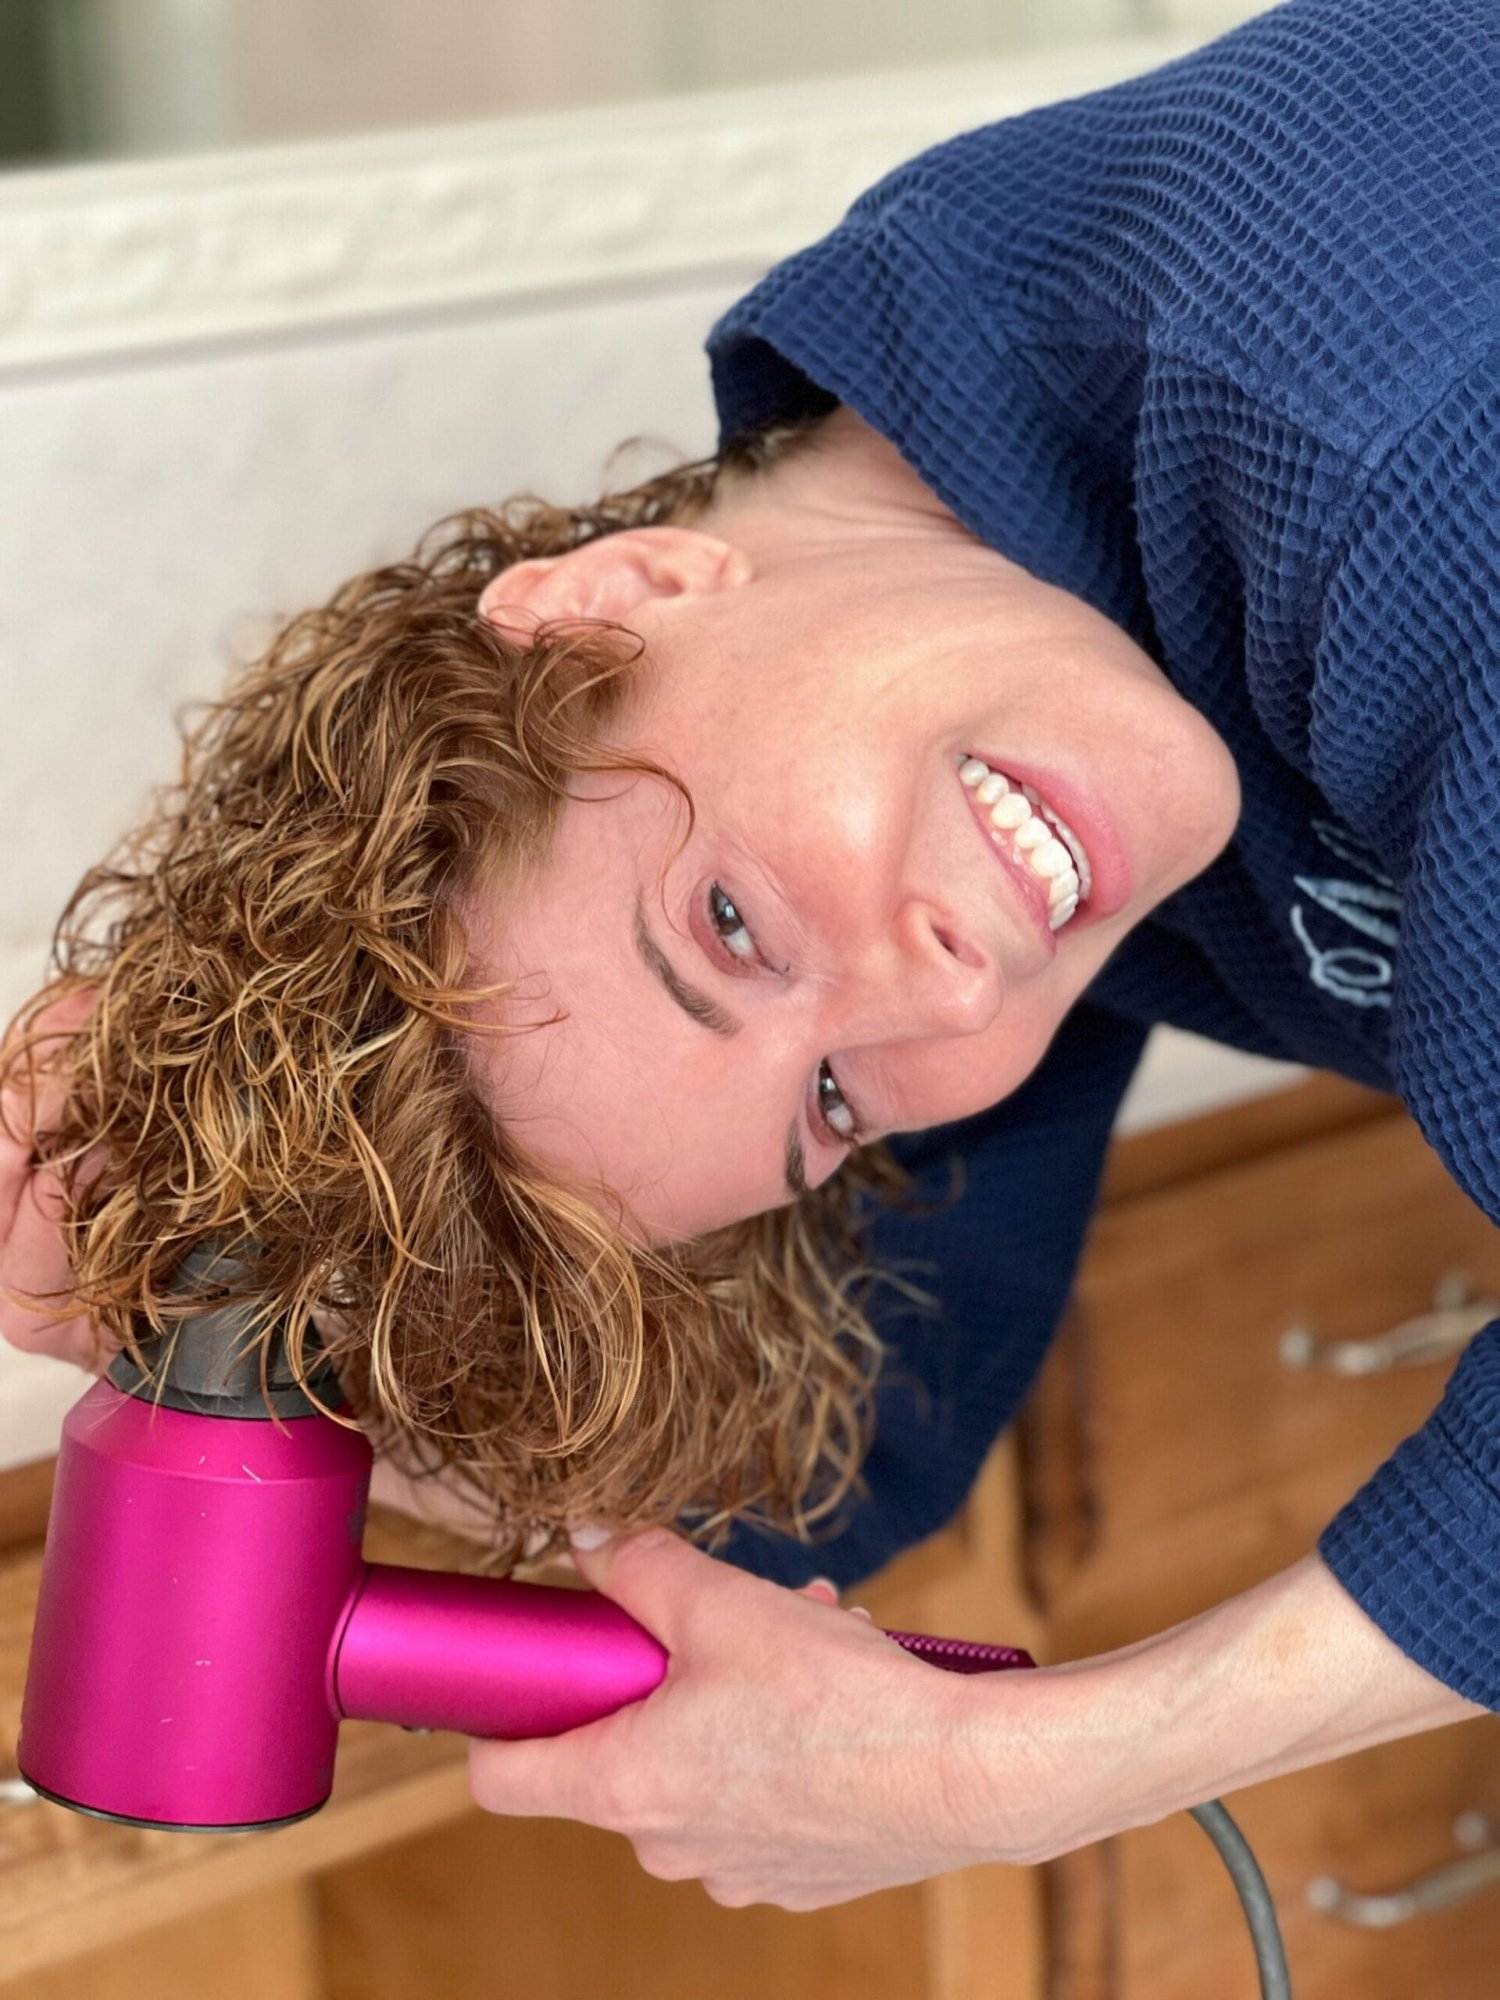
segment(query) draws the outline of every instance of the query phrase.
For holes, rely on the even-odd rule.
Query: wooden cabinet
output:
[[[1312,1547],[1322,1526],[1438,1400],[1456,1349],[1411,1366],[1391,1359],[1459,1340],[1500,1296],[1500,1232],[1456,1189],[1413,1125],[1400,1113],[1375,1116],[1244,1159],[1230,1158],[1106,1203],[1096,1216],[1069,1315],[1020,1427],[1026,1579],[1049,1659],[1086,1657],[1167,1628],[1287,1566]],[[1500,1866],[1456,1906],[1375,1931],[1310,1906],[1309,1888],[1392,1891],[1464,1859],[1454,1831],[1500,1841],[1500,1730],[1487,1718],[1383,1747],[1243,1792],[1231,1802],[1275,1893],[1301,2000],[1405,2000],[1444,1993],[1473,2000],[1500,1990]],[[1249,2000],[1257,1989],[1234,1895],[1198,1828],[1181,1816],[1048,1866],[1048,2000]]]
[[[597,2000],[749,2000],[773,1993],[865,2000],[1247,2000],[1257,1991],[1240,1912],[1219,1860],[1185,1815],[1032,1870],[982,1868],[810,1916],[717,1909],[695,1886],[657,1883],[639,1872],[626,1842],[561,1823],[496,1821],[468,1807],[461,1743],[357,1725],[345,1729],[333,1803],[316,1818],[268,1837],[197,1839],[110,1827],[41,1805],[0,1806],[0,1983],[0,2000],[193,2000],[228,1963],[235,2000]],[[1500,1298],[1500,1235],[1457,1190],[1397,1106],[1322,1078],[1289,1093],[1117,1145],[1067,1321],[1018,1430],[996,1449],[961,1519],[858,1593],[884,1623],[1018,1642],[1053,1661],[1107,1650],[1173,1624],[1295,1561],[1348,1494],[1437,1401],[1452,1356],[1352,1375],[1361,1343],[1430,1315],[1436,1289]],[[1307,1892],[1321,1878],[1353,1892],[1390,1891],[1461,1862],[1483,1874],[1487,1814],[1500,1823],[1500,1734],[1485,1719],[1381,1748],[1239,1794],[1232,1802],[1276,1891],[1301,2000],[1407,2000],[1430,1993],[1476,2000],[1500,1988],[1500,1883],[1393,1929],[1364,1930],[1314,1908]],[[41,1514],[39,1475],[0,1481],[0,1534],[16,1545],[0,1577],[0,1780],[15,1725]],[[371,1524],[371,1553],[385,1560],[451,1562],[457,1546],[384,1513]]]

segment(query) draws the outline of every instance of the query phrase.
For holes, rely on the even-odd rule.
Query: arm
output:
[[[1036,1863],[1247,1784],[1480,1712],[1411,1663],[1370,1624],[1315,1556],[1177,1628],[1093,1661],[994,1676],[951,1677],[908,1657],[867,1623],[719,1564],[660,1530],[577,1553],[583,1575],[659,1636],[673,1657],[669,1678],[649,1699],[554,1740],[473,1743],[469,1762],[475,1801],[494,1813],[571,1817],[626,1835],[646,1871],[667,1880],[700,1879],[714,1900],[732,1908],[762,1901],[805,1911],[981,1862]]]
[[[1493,1221],[1500,1221],[1500,458],[1500,351],[1492,347],[1424,416],[1380,468],[1356,512],[1327,594],[1319,667],[1330,679],[1355,673],[1378,726],[1382,707],[1403,706],[1398,740],[1424,750],[1415,770],[1402,768],[1372,803],[1370,835],[1406,859],[1391,1011],[1391,1062],[1403,1100],[1455,1180]],[[1500,1708],[1500,1321],[1479,1333],[1455,1371],[1434,1417],[1392,1456],[1324,1531],[1319,1552],[1344,1587],[1401,1650],[1454,1690],[1491,1708]]]
[[[1028,1690],[980,1681],[973,1682],[975,1703],[984,1708],[979,1785],[998,1815],[1013,1776],[1016,1704],[1026,1702],[1026,1727],[1043,1738],[1052,1793],[1061,1808],[1027,1859],[1042,1860],[1229,1792],[1365,1748],[1486,1713],[1428,1674],[1386,1638],[1313,1554],[1244,1593],[1160,1634],[1097,1658],[1040,1670],[1040,1708],[1028,1702]]]
[[[1315,1555],[1194,1619],[1104,1656],[1021,1674],[959,1679],[912,1668],[878,1634],[742,1576],[663,1536],[642,1536],[579,1557],[586,1576],[661,1636],[674,1657],[669,1683],[647,1702],[553,1744],[475,1744],[470,1762],[476,1800],[494,1812],[564,1814],[626,1834],[647,1871],[671,1879],[700,1878],[716,1902],[810,1909],[980,1861],[1038,1862],[1263,1779],[1483,1712],[1392,1644]]]

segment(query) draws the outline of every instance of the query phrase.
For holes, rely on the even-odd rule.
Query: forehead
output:
[[[664,906],[658,884],[659,869],[676,844],[672,819],[638,794],[668,790],[659,785],[622,791],[618,797],[565,803],[548,854],[525,869],[503,870],[463,898],[475,980],[515,982],[512,990],[479,1009],[482,1020],[508,1031],[470,1036],[469,1058],[482,1097],[525,1155],[580,1188],[623,1200],[653,1239],[697,1234],[778,1204],[784,1197],[785,1123],[766,1108],[763,1051],[752,1036],[718,1034],[679,1006],[643,959],[635,937],[639,911],[665,956],[681,969],[692,963],[672,896]],[[742,1132],[743,1146],[725,1147],[726,1129]]]

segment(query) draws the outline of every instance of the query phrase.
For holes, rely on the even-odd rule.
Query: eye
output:
[[[836,1140],[848,1145],[859,1144],[862,1128],[851,1104],[844,1097],[826,1057],[819,1066],[817,1083],[819,1114],[824,1127]]]
[[[734,903],[726,896],[716,882],[709,888],[709,911],[715,933],[735,957],[751,962],[761,961],[759,952]],[[744,946],[730,944],[729,939],[736,934],[745,940]]]
[[[815,1123],[832,1144],[847,1146],[859,1144],[865,1130],[856,1110],[843,1093],[827,1058],[820,1062],[817,1074]],[[740,963],[766,963],[738,907],[716,882],[709,885],[707,906],[711,930],[726,952]]]

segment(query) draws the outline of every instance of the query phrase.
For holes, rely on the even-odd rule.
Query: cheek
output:
[[[1008,1097],[1023,1084],[1041,1060],[1076,995],[1062,989],[1042,991],[1038,981],[1023,994],[1013,993],[994,1024],[981,1035],[894,1047],[879,1068],[886,1100],[902,1106],[901,1128],[917,1131],[971,1117]],[[850,1070],[850,1093],[857,1093],[859,1076]]]

